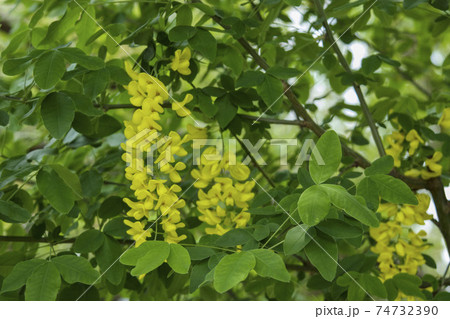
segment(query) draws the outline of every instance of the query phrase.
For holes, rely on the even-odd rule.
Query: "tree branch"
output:
[[[446,196],[444,188],[442,182],[440,178],[432,178],[427,183],[427,189],[431,192],[436,209],[439,221],[438,225],[446,244],[448,252],[450,256],[450,204]]]
[[[234,136],[240,144],[242,148],[247,154],[250,158],[253,164],[261,173],[272,187],[275,188],[276,186],[275,184],[265,171],[262,168],[253,156],[245,144],[241,141],[237,135],[233,134]]]
[[[361,107],[364,115],[371,131],[372,135],[376,145],[380,156],[384,156],[386,155],[383,144],[374,120],[371,114],[359,84],[354,80],[352,84],[355,91],[360,102]],[[327,21],[327,18],[322,6],[320,0],[313,0],[319,16],[322,20],[323,25],[326,31],[325,36],[330,42],[337,56],[340,63],[348,74],[353,74],[335,39],[334,38],[332,31]]]
[[[315,122],[309,115],[306,109],[296,97],[289,84],[285,81],[281,79],[284,89],[284,94],[290,102],[297,116],[304,120],[297,123],[301,127],[308,127],[315,135],[320,136],[326,131]],[[241,45],[260,67],[266,70],[270,68],[268,64],[253,48],[243,37],[237,40]],[[343,152],[346,155],[355,159],[355,165],[364,168],[370,166],[370,162],[361,155],[344,144],[342,144]],[[215,15],[211,18],[225,29],[229,29],[230,27],[222,23],[222,20],[219,16]],[[199,0],[194,2],[200,2]]]

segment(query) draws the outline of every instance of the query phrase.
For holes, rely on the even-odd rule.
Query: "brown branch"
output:
[[[28,236],[0,236],[0,242],[20,242],[41,243],[48,243],[53,245],[74,243],[76,239],[77,238],[65,238],[60,240],[52,241],[47,238],[36,238]],[[130,244],[135,243],[133,242],[135,241],[131,240],[121,239],[123,240],[117,240],[122,244]]]
[[[312,119],[305,108],[296,97],[289,84],[285,81],[281,79],[284,89],[284,94],[290,102],[297,116],[304,120],[297,123],[301,127],[308,127],[315,135],[320,136],[326,131]],[[241,45],[260,67],[266,70],[270,68],[268,64],[253,48],[243,37],[237,40]],[[348,156],[353,157],[355,161],[355,165],[364,168],[370,166],[370,162],[361,155],[344,144],[342,144],[344,154]],[[225,29],[229,29],[230,27],[222,23],[222,20],[219,16],[215,15],[211,18]]]
[[[352,85],[360,103],[362,111],[371,131],[373,138],[378,150],[380,156],[384,156],[386,155],[383,144],[374,120],[373,118],[361,89],[360,84],[353,80]],[[316,8],[318,12],[318,16],[322,19],[322,23],[324,27],[326,32],[324,37],[330,42],[332,47],[336,54],[340,63],[344,69],[348,74],[352,75],[353,73],[351,69],[339,47],[336,40],[335,40],[330,26],[327,21],[327,17],[324,11],[320,0],[313,0]]]
[[[427,189],[431,192],[436,209],[437,214],[439,220],[438,225],[446,244],[448,252],[450,256],[450,204],[446,196],[444,188],[442,182],[440,178],[432,178],[427,183]]]

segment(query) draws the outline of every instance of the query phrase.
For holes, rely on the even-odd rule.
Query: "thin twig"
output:
[[[371,114],[368,106],[361,89],[360,85],[355,81],[353,81],[352,85],[359,100],[363,113],[371,131],[374,140],[378,150],[380,156],[384,156],[386,155],[384,147],[380,136],[374,120]],[[327,17],[321,4],[320,0],[313,0],[316,8],[318,12],[318,16],[322,19],[322,23],[326,31],[326,37],[331,43],[340,63],[344,69],[348,74],[353,74],[351,69],[339,47],[337,43],[334,38],[332,31],[327,21]]]

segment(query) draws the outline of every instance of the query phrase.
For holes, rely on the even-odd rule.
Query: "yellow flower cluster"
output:
[[[389,145],[389,146],[386,150],[386,154],[392,156],[394,160],[394,166],[396,167],[400,167],[401,165],[401,155],[404,149],[402,144],[403,144],[405,138],[403,134],[399,132],[394,132],[388,136],[387,135],[386,140]]]
[[[413,232],[409,227],[404,228],[401,226],[410,226],[414,224],[424,225],[425,221],[431,219],[431,215],[427,214],[427,210],[430,203],[430,197],[425,194],[416,194],[419,204],[415,206],[409,205],[399,205],[388,203],[381,204],[378,210],[386,221],[380,224],[379,227],[370,229],[370,236],[376,241],[376,245],[371,248],[373,252],[379,255],[377,260],[381,274],[380,276],[382,280],[387,280],[399,273],[407,273],[413,275],[417,273],[419,266],[426,264],[422,252],[429,247],[421,238],[426,236],[426,232],[422,230],[417,233]]]
[[[176,159],[188,155],[183,146],[190,139],[189,135],[182,137],[176,132],[170,132],[167,138],[159,138],[159,132],[163,129],[158,122],[160,118],[160,113],[164,113],[163,104],[169,97],[167,89],[163,83],[154,77],[147,74],[134,72],[129,64],[125,62],[125,68],[132,80],[126,88],[131,96],[130,102],[139,108],[134,111],[131,121],[125,121],[125,136],[128,140],[121,145],[125,152],[121,158],[128,164],[125,173],[125,177],[132,182],[130,187],[134,192],[137,203],[125,197],[124,201],[130,208],[126,215],[135,219],[135,223],[126,219],[124,223],[131,228],[127,231],[136,241],[136,247],[143,243],[151,234],[151,230],[145,229],[149,221],[155,221],[158,216],[158,210],[161,217],[161,224],[164,231],[164,237],[167,242],[177,243],[185,239],[186,235],[177,235],[177,229],[184,227],[180,215],[180,209],[185,206],[185,201],[179,198],[177,193],[181,192],[181,187],[177,184],[182,180],[178,172],[185,169],[186,165]],[[159,155],[154,164],[158,164],[160,168],[157,176],[153,172],[153,167],[144,161],[140,154],[148,150],[154,145]],[[188,94],[182,103],[174,102],[171,108],[180,116],[185,116],[191,113],[183,106],[193,98]]]
[[[414,155],[421,144],[424,144],[424,141],[415,129],[411,129],[406,135],[398,131],[391,134],[386,137],[386,140],[389,146],[386,150],[386,154],[392,156],[394,160],[394,167],[401,167],[402,155],[405,148],[403,143],[407,142],[409,146],[408,152],[410,156]],[[442,159],[443,155],[440,151],[436,151],[431,158],[425,160],[425,167],[419,168],[413,168],[406,171],[404,175],[411,177],[420,177],[426,180],[431,178],[440,176],[442,173],[442,166],[438,162]],[[444,117],[444,114],[441,119],[441,121]]]
[[[421,176],[422,179],[428,180],[428,179],[440,176],[442,173],[442,165],[438,164],[439,161],[443,158],[443,154],[441,152],[437,151],[436,151],[431,158],[426,159],[425,162],[426,168],[418,169],[411,169],[405,172],[405,176],[413,177],[417,177]]]
[[[191,171],[191,175],[197,180],[193,187],[199,188],[197,206],[200,213],[199,220],[211,226],[205,229],[206,233],[213,234],[222,235],[234,228],[242,228],[246,226],[249,221],[251,216],[247,209],[249,205],[248,202],[254,198],[254,194],[252,191],[255,185],[255,181],[245,181],[249,178],[250,170],[245,164],[237,163],[234,159],[230,160],[227,152],[223,157],[217,156],[212,160],[210,156],[216,154],[216,147],[208,147],[203,152],[200,159],[199,168]],[[222,173],[228,173],[230,177],[224,177]]]

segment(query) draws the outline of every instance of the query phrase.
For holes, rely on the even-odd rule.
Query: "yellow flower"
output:
[[[137,72],[133,71],[131,64],[127,61],[125,61],[125,68],[126,72],[130,77],[133,80],[138,80],[138,76],[139,74]]]
[[[142,201],[138,202],[134,202],[127,198],[124,198],[123,201],[131,208],[127,213],[128,216],[133,217],[137,220],[139,220],[145,217],[150,220],[152,220],[156,219],[156,212],[151,212],[152,214],[150,217],[149,212],[153,207],[153,200],[149,199],[146,199],[143,203]]]
[[[403,148],[402,144],[404,140],[404,136],[402,133],[398,132],[393,132],[393,133],[387,136],[386,139],[390,147],[386,149],[386,154],[392,156],[394,160],[394,166],[396,167],[400,167],[401,165],[401,154],[403,150]]]
[[[196,139],[207,139],[207,128],[202,128],[194,126],[190,124],[187,125],[187,130],[188,132],[187,137],[189,140]]]
[[[443,132],[449,133],[450,131],[450,108],[445,108],[441,117],[439,121],[438,122],[438,126],[439,124]]]
[[[220,164],[216,163],[209,165],[203,165],[199,166],[199,169],[193,169],[191,172],[191,176],[198,180],[194,183],[194,187],[199,188],[203,188],[207,187],[212,179],[220,174],[222,168],[221,168]]]
[[[187,142],[187,137],[180,138],[182,137],[175,131],[171,131],[167,140],[163,141],[164,144],[157,148],[160,153],[160,155],[155,162],[155,164],[160,163],[163,159],[170,163],[176,162],[175,161],[174,155],[182,157],[187,155],[187,151],[184,149],[183,144]]]
[[[149,229],[145,230],[144,228],[145,224],[141,222],[137,221],[138,222],[132,222],[128,220],[124,220],[124,224],[125,224],[131,228],[127,231],[127,234],[131,235],[132,237],[136,242],[135,247],[137,247],[147,240],[146,239],[146,238],[151,236],[151,231],[153,230]]]
[[[398,211],[398,207],[396,204],[388,203],[381,203],[378,208],[378,212],[380,212],[384,218],[387,218],[395,215]]]
[[[167,163],[161,167],[160,166],[160,170],[162,173],[169,174],[169,177],[171,181],[175,183],[179,183],[181,180],[181,178],[178,172],[179,171],[184,170],[186,167],[185,163],[179,162],[174,165],[173,167],[171,164]]]
[[[236,163],[236,165],[229,165],[228,169],[232,177],[239,181],[247,180],[250,174],[250,169],[245,165],[241,163]]]
[[[177,115],[181,117],[185,117],[191,114],[191,111],[183,106],[193,100],[193,96],[190,94],[186,94],[186,95],[183,101],[181,102],[174,101],[172,104],[172,110],[174,110],[177,114]]]
[[[171,68],[173,71],[177,71],[181,74],[183,75],[187,75],[191,74],[191,70],[189,68],[190,63],[189,61],[191,57],[191,53],[190,49],[187,47],[182,50],[176,50],[174,58],[172,59]]]
[[[437,162],[438,162],[442,159],[443,155],[440,151],[436,151],[433,155],[431,159],[429,159],[425,160],[425,163],[428,169],[429,170],[423,169],[421,170],[421,174],[422,178],[427,180],[428,179],[440,176],[442,173],[442,165],[438,164]]]
[[[417,169],[411,169],[405,172],[405,176],[411,177],[415,177],[416,178],[420,176],[421,175],[421,171]]]
[[[406,136],[406,140],[410,143],[409,154],[412,155],[414,154],[418,147],[420,143],[423,144],[424,142],[415,129],[413,129],[409,131],[409,132]]]

